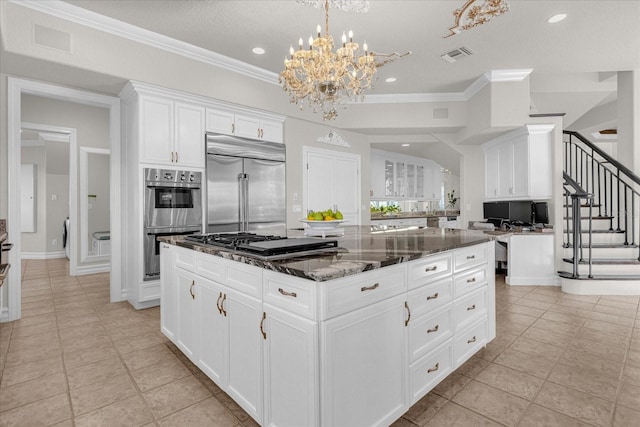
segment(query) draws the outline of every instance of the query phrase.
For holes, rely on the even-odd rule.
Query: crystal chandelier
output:
[[[509,6],[506,0],[468,0],[461,8],[454,11],[455,21],[455,25],[449,28],[450,33],[442,37],[446,38],[459,33],[463,30],[467,30],[487,22],[493,18],[509,11]]]
[[[325,10],[325,33],[322,35],[320,24],[316,28],[317,38],[309,37],[308,45],[305,49],[302,38],[299,39],[298,51],[290,46],[289,55],[284,61],[284,69],[281,73],[279,80],[285,90],[289,95],[291,103],[298,104],[302,110],[305,102],[316,112],[322,111],[324,121],[334,119],[337,115],[336,108],[340,105],[344,106],[349,101],[362,100],[365,89],[372,89],[377,69],[399,57],[407,56],[411,52],[403,53],[380,54],[369,50],[365,42],[362,47],[363,53],[359,53],[359,44],[353,41],[353,32],[343,33],[340,47],[334,52],[334,41],[329,32],[329,9],[330,5],[346,11],[358,11],[367,12],[368,2],[352,0],[298,0],[298,2],[318,6],[323,5]]]

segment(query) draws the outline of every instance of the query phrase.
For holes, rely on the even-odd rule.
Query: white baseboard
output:
[[[640,295],[640,280],[579,280],[562,278],[562,291],[567,293],[581,295],[632,295],[636,296]]]
[[[80,265],[76,267],[76,275],[87,275],[101,273],[106,272],[110,272],[110,262],[106,262],[108,263],[94,264],[84,266]]]
[[[21,252],[21,259],[53,259],[66,258],[66,251],[60,251],[58,252]]]
[[[8,307],[0,307],[0,323],[7,322],[9,321],[9,312]]]
[[[505,283],[509,285],[516,286],[561,286],[560,276],[552,276],[544,277],[536,276],[532,277],[522,276],[512,277],[507,275],[505,278]]]

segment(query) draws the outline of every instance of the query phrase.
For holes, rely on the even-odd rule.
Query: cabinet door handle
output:
[[[434,326],[436,327],[427,330],[427,333],[431,333],[436,332],[439,330],[439,325]]]
[[[477,339],[476,336],[474,336],[469,340],[467,342],[468,344],[476,342]]]
[[[374,285],[367,287],[366,286],[361,288],[361,292],[369,291],[370,290],[374,290],[378,288],[379,287],[379,283],[375,283]]]
[[[260,324],[260,330],[262,334],[264,340],[266,340],[267,336],[265,331],[264,328],[264,322],[266,319],[266,312],[263,312],[263,315]]]
[[[468,283],[472,283],[476,281],[476,279],[474,276],[473,278],[467,279],[466,282]]]
[[[222,313],[226,318],[227,314],[227,313],[224,307],[224,303],[225,303],[227,297],[225,293],[223,296],[222,302],[221,300],[220,306],[222,311]]]
[[[171,155],[171,163],[174,163],[174,153],[172,150]]]
[[[475,310],[476,309],[476,305],[475,304],[471,305],[473,306],[467,307],[467,311]]]
[[[192,297],[192,299],[195,299],[195,295],[193,291],[193,288],[195,284],[195,280],[192,280],[192,283],[189,290],[190,294]]]
[[[466,257],[467,260],[474,259],[475,259],[475,255],[471,255]]]
[[[223,295],[222,292],[219,292],[219,296],[216,303],[217,309],[218,307],[219,314],[222,314],[222,309],[220,305],[220,301],[221,301]]]
[[[293,292],[289,292],[284,290],[281,288],[279,288],[278,291],[281,294],[285,296],[290,296],[295,298],[297,297],[297,293]]]
[[[179,153],[177,152],[175,152],[175,163],[178,163],[179,162],[178,158],[179,160]]]
[[[406,300],[404,305],[407,311],[407,319],[405,321],[405,327],[408,326],[409,320],[410,322],[411,314],[410,309]]]
[[[439,368],[439,363],[438,361],[434,367],[427,370],[427,373],[431,373],[437,371]]]
[[[235,132],[235,125],[236,124],[232,123],[231,128],[231,133],[234,134]]]
[[[429,300],[433,299],[437,299],[439,297],[439,293],[437,292],[433,295],[429,296],[428,295],[426,299]]]
[[[425,272],[432,272],[437,270],[438,266],[437,265],[435,266],[425,268]]]

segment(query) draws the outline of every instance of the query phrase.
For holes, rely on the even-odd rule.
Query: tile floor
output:
[[[23,262],[23,318],[16,322],[0,324],[0,426],[30,426],[45,425],[68,426],[240,426],[255,425],[252,419],[183,356],[159,331],[159,309],[136,311],[126,302],[109,304],[108,274],[69,277],[67,260],[30,261]],[[508,287],[499,275],[497,283],[497,338],[410,409],[394,426],[636,426],[640,417],[640,297],[569,296],[552,287]]]

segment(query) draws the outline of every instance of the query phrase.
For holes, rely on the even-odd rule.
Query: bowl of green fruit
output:
[[[314,228],[330,229],[336,227],[345,221],[342,213],[338,210],[328,209],[324,211],[309,211],[306,218],[299,219],[301,222],[306,223],[309,227]]]

